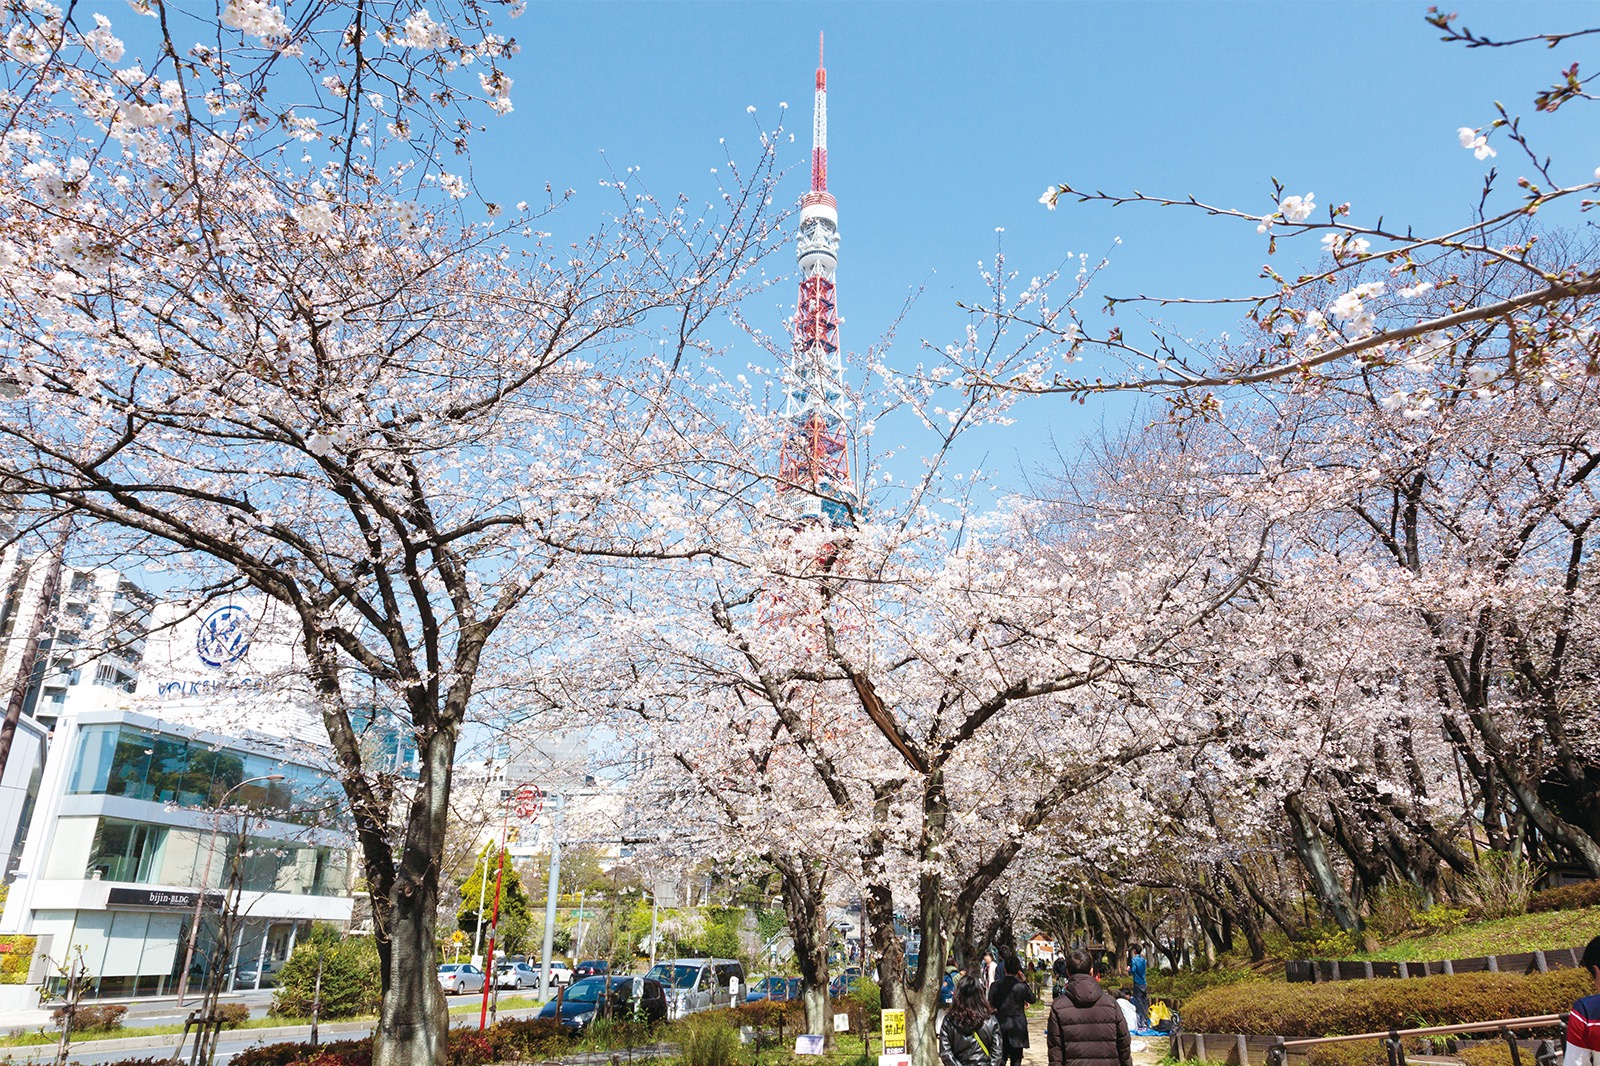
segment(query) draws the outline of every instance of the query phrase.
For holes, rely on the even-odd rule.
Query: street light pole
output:
[[[214,825],[208,841],[206,859],[200,885],[197,890],[197,897],[177,995],[177,1006],[182,1007],[187,990],[189,973],[193,958],[217,835],[220,825],[220,818]],[[247,779],[239,782],[226,791],[216,804],[217,809],[225,806],[229,797],[244,785],[262,781],[280,781],[285,778],[283,774],[270,774]]]

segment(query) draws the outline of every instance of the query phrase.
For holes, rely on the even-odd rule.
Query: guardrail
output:
[[[1522,1066],[1521,1046],[1515,1035],[1515,1031],[1559,1027],[1564,1031],[1568,1014],[1556,1014],[1441,1026],[1395,1029],[1384,1032],[1279,1041],[1267,1050],[1267,1066],[1286,1066],[1289,1052],[1303,1051],[1317,1045],[1376,1039],[1383,1041],[1389,1066],[1406,1066],[1405,1039],[1413,1037],[1442,1036],[1471,1033],[1494,1032],[1507,1041],[1514,1066]],[[1561,1061],[1562,1053],[1551,1039],[1543,1039],[1534,1050],[1534,1066],[1553,1066]]]
[[[1527,1018],[1499,1018],[1495,1020],[1377,1032],[1355,1032],[1349,1036],[1311,1037],[1290,1040],[1279,1036],[1246,1036],[1221,1032],[1191,1032],[1181,1028],[1173,1032],[1173,1056],[1180,1061],[1209,1061],[1237,1066],[1291,1066],[1290,1055],[1301,1064],[1310,1048],[1321,1044],[1349,1044],[1358,1040],[1381,1040],[1389,1066],[1406,1066],[1405,1041],[1414,1037],[1455,1036],[1472,1032],[1490,1032],[1509,1043],[1513,1066],[1523,1066],[1523,1049],[1516,1032],[1559,1027],[1565,1035],[1566,1015],[1534,1015]],[[1559,1046],[1547,1038],[1531,1050],[1534,1061],[1527,1066],[1555,1066],[1560,1060]]]

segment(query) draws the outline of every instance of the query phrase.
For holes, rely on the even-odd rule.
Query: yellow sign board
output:
[[[904,1054],[906,1049],[906,1012],[902,1009],[885,1009],[881,1011],[882,1041],[884,1054]]]

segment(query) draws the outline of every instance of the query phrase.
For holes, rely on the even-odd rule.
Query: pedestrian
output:
[[[1147,985],[1147,966],[1140,944],[1134,943],[1131,948],[1131,956],[1129,970],[1133,985],[1131,997],[1137,1012],[1139,1030],[1148,1029],[1150,1024],[1149,1013],[1149,997]]]
[[[980,971],[983,988],[986,994],[993,985],[998,976],[998,968],[992,951],[985,953]]]
[[[1005,1047],[1005,1062],[1010,1066],[1021,1066],[1023,1052],[1029,1045],[1029,1028],[1025,1012],[1027,1005],[1035,1002],[1036,997],[1030,984],[1021,977],[1021,961],[1015,954],[1009,954],[1003,960],[1003,974],[988,991],[988,1000],[998,1018],[1000,1031]]]
[[[1093,963],[1088,953],[1079,947],[1066,952],[1068,975],[1065,991],[1052,1002],[1046,1028],[1048,1066],[1132,1066],[1130,1030],[1122,1010],[1092,975]]]
[[[1052,999],[1064,994],[1068,975],[1066,959],[1065,954],[1056,958],[1052,965]]]
[[[1001,1066],[1004,1048],[998,1019],[993,1013],[980,981],[975,978],[963,978],[957,986],[952,1003],[939,1027],[939,1053],[942,1066]]]
[[[1594,982],[1596,994],[1579,998],[1569,1013],[1566,1032],[1566,1048],[1563,1066],[1600,1066],[1600,935],[1588,942],[1582,955],[1580,964]]]

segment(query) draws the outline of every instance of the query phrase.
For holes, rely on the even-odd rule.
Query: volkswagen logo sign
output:
[[[249,648],[249,635],[250,617],[245,610],[237,606],[230,605],[219,608],[208,615],[200,625],[196,643],[197,655],[206,666],[219,668],[237,661],[245,655]]]

